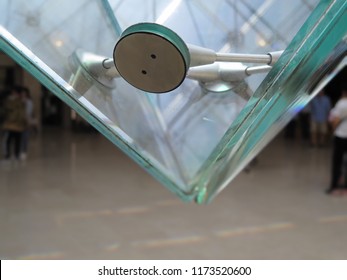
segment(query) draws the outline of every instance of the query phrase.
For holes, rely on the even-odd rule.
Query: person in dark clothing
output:
[[[12,145],[14,145],[14,155],[16,159],[19,159],[21,146],[21,136],[26,126],[26,120],[25,105],[21,97],[21,87],[14,87],[11,92],[9,96],[5,102],[4,107],[5,114],[4,115],[4,121],[2,127],[4,132],[5,144],[5,159],[10,159],[12,154]]]
[[[327,194],[347,194],[347,180],[345,180],[343,188],[339,188],[339,181],[343,173],[343,159],[347,152],[347,88],[344,88],[342,92],[342,96],[335,106],[331,111],[329,119],[334,131],[333,149],[330,187],[326,191]]]

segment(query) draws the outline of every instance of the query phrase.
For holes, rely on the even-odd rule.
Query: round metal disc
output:
[[[184,81],[190,62],[189,51],[183,40],[175,33],[166,27],[152,23],[140,23],[132,26],[125,30],[115,47],[113,56],[116,68],[122,77],[128,82],[135,87],[148,92],[158,93],[162,93],[170,91],[178,87]]]

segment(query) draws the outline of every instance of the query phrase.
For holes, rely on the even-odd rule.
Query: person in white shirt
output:
[[[340,190],[338,184],[340,178],[342,174],[343,160],[344,156],[347,152],[347,88],[346,84],[342,90],[342,95],[340,99],[335,106],[331,111],[330,115],[329,120],[334,130],[333,151],[332,159],[331,180],[330,186],[326,191],[327,194],[336,194],[347,193],[347,181],[345,178],[344,188]]]

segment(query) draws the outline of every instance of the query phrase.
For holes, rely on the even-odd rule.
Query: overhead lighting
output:
[[[55,45],[55,46],[59,48],[63,46],[64,43],[63,40],[57,39],[57,41],[56,39],[54,43]]]
[[[256,41],[257,45],[261,47],[265,47],[267,45],[267,41],[263,38],[262,37],[258,37]]]
[[[173,0],[165,9],[156,21],[156,23],[161,24],[162,24],[167,21],[167,20],[173,13],[175,11],[182,1],[183,0]]]

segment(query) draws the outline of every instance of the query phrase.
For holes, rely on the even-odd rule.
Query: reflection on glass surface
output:
[[[16,0],[0,2],[1,48],[35,76],[53,92],[85,118],[102,133],[167,187],[185,200],[195,200],[199,203],[208,202],[236,176],[242,169],[315,94],[317,90],[342,60],[347,17],[345,1],[321,1],[316,8],[318,1],[300,0],[290,1],[268,0],[247,1],[225,0],[215,1],[193,0],[147,1],[123,0],[97,1],[84,0],[68,1],[33,1]],[[160,23],[172,29],[187,43],[197,45],[220,52],[265,53],[286,49],[269,74],[256,74],[230,82],[203,83],[188,78],[176,89],[168,93],[158,95],[141,91],[130,85],[113,70],[101,67],[108,58],[112,58],[114,49],[122,31],[131,25],[143,21]],[[233,67],[253,67],[253,64],[234,64]],[[334,65],[327,70],[323,76],[321,69],[326,65]]]

